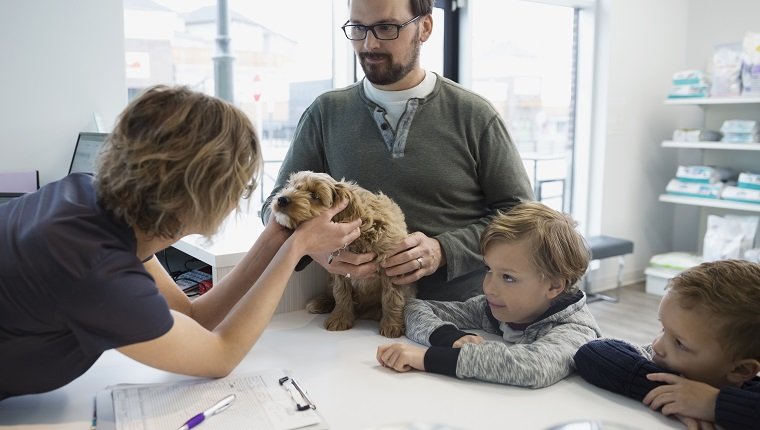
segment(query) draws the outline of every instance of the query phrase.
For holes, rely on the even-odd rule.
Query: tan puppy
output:
[[[346,250],[356,253],[376,253],[378,263],[389,257],[390,250],[407,236],[407,231],[404,216],[399,206],[383,193],[375,194],[349,181],[337,181],[327,174],[308,171],[294,172],[284,187],[272,200],[272,212],[277,222],[286,227],[294,229],[302,222],[313,218],[343,199],[349,199],[349,206],[333,218],[337,222],[362,218],[361,236],[347,246]],[[376,277],[357,280],[342,275],[330,274],[332,296],[317,297],[307,302],[307,310],[312,313],[332,313],[325,322],[326,330],[337,331],[351,329],[357,317],[380,320],[380,334],[387,337],[400,337],[404,332],[403,310],[407,298],[416,296],[416,289],[414,285],[397,286],[381,271]],[[342,250],[335,250],[334,257]]]

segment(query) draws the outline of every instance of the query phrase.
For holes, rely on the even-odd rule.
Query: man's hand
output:
[[[427,348],[406,344],[399,343],[379,345],[376,356],[379,363],[385,367],[389,367],[399,372],[406,372],[413,369],[424,371],[424,358]]]
[[[442,251],[440,244],[436,239],[431,238],[420,232],[416,232],[409,235],[390,252],[391,256],[381,263],[381,270],[385,270],[386,275],[393,278],[393,283],[397,285],[404,285],[413,283],[425,276],[433,274],[437,269],[445,264],[445,256]]]
[[[703,421],[714,422],[716,401],[719,393],[718,389],[707,384],[690,380],[680,376],[666,373],[651,373],[646,376],[651,381],[665,382],[666,384],[653,389],[644,397],[643,402],[654,410],[660,410],[665,415],[678,415],[691,418],[697,421]]]
[[[469,343],[476,344],[480,344],[484,342],[484,338],[478,335],[465,335],[456,340],[451,347],[457,348],[461,348],[464,344]]]
[[[367,279],[377,276],[379,267],[376,261],[376,254],[371,253],[356,254],[345,249],[338,249],[329,254],[311,255],[309,256],[324,268],[330,273],[344,276],[349,275],[351,279]]]

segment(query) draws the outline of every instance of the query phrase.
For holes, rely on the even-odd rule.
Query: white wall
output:
[[[660,150],[660,142],[672,133],[677,113],[663,104],[668,91],[672,72],[685,68],[686,58],[689,0],[601,0],[598,6],[600,42],[598,46],[599,62],[596,79],[604,84],[597,87],[598,131],[592,146],[590,232],[626,238],[634,241],[634,255],[626,257],[625,283],[643,279],[643,272],[651,255],[671,250],[673,207],[659,202],[657,198],[674,172],[675,154]],[[592,290],[614,287],[617,268],[617,261],[605,261],[592,279]]]
[[[60,178],[67,173],[78,131],[95,131],[94,112],[101,116],[105,127],[110,130],[116,116],[127,103],[123,46],[123,6],[121,1],[83,0],[66,1],[54,0],[0,0],[0,142],[0,171],[39,170],[41,185]]]
[[[690,0],[687,58],[688,62],[696,68],[705,68],[709,59],[712,55],[715,45],[729,43],[741,43],[746,31],[760,32],[760,3],[756,0]]]
[[[679,163],[699,161],[700,153],[660,148],[660,142],[669,138],[676,127],[701,127],[702,112],[696,107],[663,105],[673,72],[688,69],[705,69],[716,44],[741,41],[746,30],[760,31],[760,2],[753,0],[600,0],[602,49],[596,80],[604,84],[597,90],[602,101],[598,138],[593,142],[594,160],[592,175],[590,221],[592,232],[628,238],[635,242],[634,255],[626,260],[627,265],[624,277],[627,283],[643,279],[643,271],[652,255],[675,250],[698,252],[704,225],[704,210],[659,202],[658,198]],[[615,282],[616,262],[605,262],[596,275],[597,289],[611,288]]]

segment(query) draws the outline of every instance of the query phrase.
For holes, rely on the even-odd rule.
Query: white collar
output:
[[[363,80],[363,86],[366,96],[381,106],[386,106],[394,103],[405,102],[412,98],[423,98],[430,94],[433,90],[436,82],[437,76],[433,73],[426,70],[424,80],[417,85],[409,89],[397,91],[390,91],[378,89],[365,78]]]

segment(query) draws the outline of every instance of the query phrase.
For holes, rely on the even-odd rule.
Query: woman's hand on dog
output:
[[[382,366],[391,368],[399,372],[406,372],[413,369],[424,371],[424,358],[427,348],[417,346],[408,344],[397,343],[380,345],[377,350],[376,358]]]
[[[292,236],[299,241],[298,242],[303,251],[303,255],[307,255],[329,253],[344,246],[345,243],[350,243],[359,237],[360,233],[361,219],[357,219],[349,222],[333,222],[332,218],[346,207],[349,201],[345,200],[333,207],[327,210],[313,219],[301,223],[296,229]]]
[[[440,243],[436,239],[429,237],[421,232],[414,232],[407,237],[391,251],[392,256],[386,259],[381,265],[381,270],[385,270],[386,275],[393,278],[393,283],[397,285],[404,285],[413,283],[425,276],[433,274],[437,269],[445,264],[445,257],[442,251]]]
[[[283,226],[277,222],[275,217],[273,216],[269,218],[269,219],[261,236],[271,237],[274,242],[280,245],[286,241],[292,234],[293,230]]]

